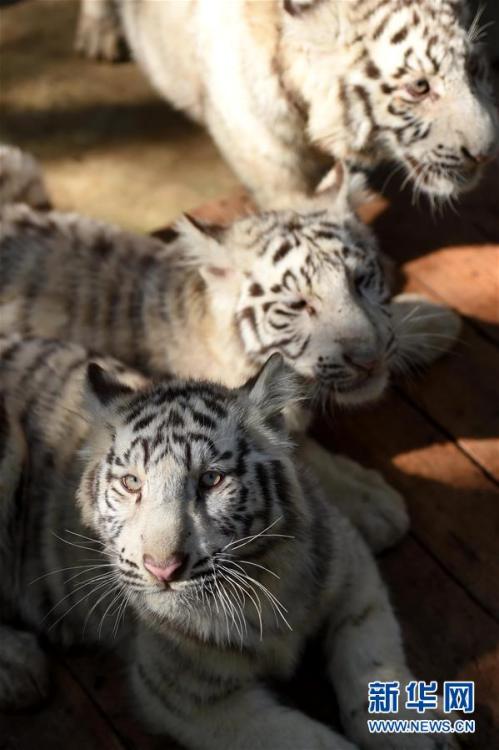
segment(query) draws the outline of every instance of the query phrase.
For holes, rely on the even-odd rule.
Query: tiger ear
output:
[[[224,242],[230,227],[204,222],[185,213],[182,218],[175,223],[175,229],[183,239],[186,258],[198,266],[201,274],[206,282],[210,284],[217,280],[223,280],[232,276],[235,270],[231,256]]]
[[[227,230],[226,226],[216,223],[208,222],[197,218],[187,213],[184,213],[183,218],[186,223],[190,225],[191,231],[198,236],[200,235],[218,242],[222,241]]]
[[[285,362],[281,354],[275,353],[269,357],[256,376],[250,379],[242,388],[251,404],[255,406],[265,420],[271,420],[281,415],[285,407],[299,400],[303,397],[297,374]]]
[[[87,369],[85,385],[86,404],[88,411],[96,416],[101,415],[105,412],[112,411],[114,405],[118,400],[131,395],[135,392],[133,388],[118,379],[114,375],[103,368],[95,362],[89,362]]]

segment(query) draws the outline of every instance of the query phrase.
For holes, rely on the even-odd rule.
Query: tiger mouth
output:
[[[406,155],[406,159],[412,170],[414,175],[423,178],[424,182],[429,182],[433,178],[443,178],[454,182],[461,183],[474,178],[481,171],[481,165],[467,162],[461,162],[454,165],[440,165],[437,163],[419,161],[410,155]]]
[[[381,397],[388,383],[389,377],[388,370],[383,368],[375,372],[348,382],[340,383],[330,382],[333,399],[337,401],[341,406],[342,402],[346,405],[374,401]]]

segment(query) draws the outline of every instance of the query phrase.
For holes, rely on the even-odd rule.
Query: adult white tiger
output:
[[[264,207],[288,207],[318,185],[325,160],[340,159],[356,168],[368,168],[385,159],[396,160],[418,189],[442,200],[474,185],[481,168],[495,149],[498,122],[486,76],[485,63],[476,41],[476,24],[467,30],[467,6],[464,0],[227,0],[191,0],[184,2],[149,2],[145,0],[83,0],[77,45],[95,56],[114,56],[120,23],[133,54],[159,92],[174,105],[205,124],[231,166]]]

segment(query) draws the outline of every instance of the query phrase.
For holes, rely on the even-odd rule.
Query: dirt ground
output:
[[[173,111],[159,98],[133,63],[114,65],[92,62],[79,58],[73,49],[78,6],[76,0],[24,0],[0,9],[0,139],[30,150],[41,160],[56,207],[75,210],[92,216],[114,221],[130,229],[147,230],[163,225],[181,212],[232,190],[237,182],[206,133],[181,115]]]

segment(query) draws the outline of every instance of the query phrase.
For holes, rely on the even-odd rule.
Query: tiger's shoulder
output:
[[[143,387],[149,382],[147,378],[112,357],[102,356],[77,344],[46,338],[24,337],[19,334],[0,336],[0,442],[3,448],[4,456],[8,456],[7,466],[17,466],[27,454],[44,456],[48,450],[54,464],[60,465],[73,457],[88,433],[88,421],[84,414],[84,392],[83,385],[89,364],[94,361],[126,386],[133,388]]]

